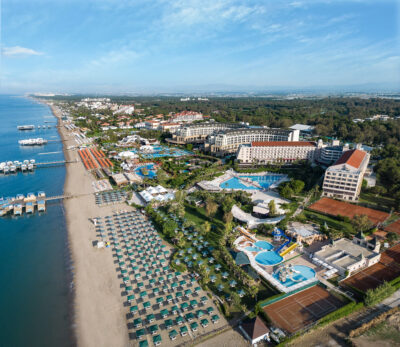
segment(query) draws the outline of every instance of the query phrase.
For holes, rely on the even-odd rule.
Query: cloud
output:
[[[15,46],[11,47],[3,47],[2,50],[2,55],[7,56],[12,56],[10,57],[17,56],[22,56],[39,55],[43,55],[43,53],[29,48],[18,46]]]

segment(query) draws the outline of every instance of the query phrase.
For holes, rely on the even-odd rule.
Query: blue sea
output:
[[[0,217],[0,346],[74,346],[71,319],[71,267],[68,246],[67,234],[62,202],[48,203],[46,213],[12,217]],[[56,128],[56,120],[48,106],[36,102],[30,99],[17,96],[0,95],[0,162],[30,159],[35,159],[37,163],[63,160],[62,144]],[[30,192],[46,191],[47,196],[62,194],[66,172],[64,165],[54,167],[38,168],[32,173],[21,173],[5,175],[0,173],[0,197],[14,196],[19,193],[26,195]],[[50,141],[47,145],[36,147],[22,147],[17,144],[19,139],[42,137]],[[18,131],[16,126],[25,124],[42,125],[52,125],[52,129],[39,129],[31,131]]]

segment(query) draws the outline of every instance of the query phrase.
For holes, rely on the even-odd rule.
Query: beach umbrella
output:
[[[139,317],[140,318],[136,318],[133,322],[134,329],[135,328],[141,327],[143,323],[141,318]]]
[[[135,298],[135,296],[134,295],[131,295],[127,296],[127,298],[128,302],[132,302]]]
[[[151,303],[148,301],[147,301],[143,303],[143,308],[146,310],[150,308],[151,307]]]
[[[182,297],[183,296],[182,292],[176,292],[175,297],[178,299]]]
[[[214,315],[211,317],[211,321],[214,323],[218,322],[220,318],[219,317],[218,315]]]
[[[179,283],[180,286],[182,286],[186,285],[186,280],[181,280]]]
[[[139,343],[139,347],[148,347],[148,341],[146,340],[141,340]]]
[[[140,297],[143,298],[147,296],[147,292],[146,291],[142,291],[141,293],[140,291]]]
[[[146,318],[147,322],[151,323],[152,322],[155,320],[155,315],[151,313],[152,314],[147,315]]]
[[[156,299],[156,302],[157,304],[161,304],[164,300],[164,298],[163,297],[159,297]]]
[[[177,305],[173,305],[171,308],[171,314],[174,314],[178,312],[178,306]]]
[[[169,302],[171,302],[173,299],[172,294],[171,296],[170,294],[166,296],[166,300]]]
[[[162,318],[166,318],[164,317],[168,316],[169,313],[168,310],[164,309],[160,311],[160,314]]]
[[[177,325],[180,325],[184,323],[184,321],[183,317],[179,316],[178,316],[175,321]]]
[[[203,304],[208,301],[207,297],[206,296],[202,296],[200,299],[201,303],[203,303]]]
[[[174,329],[169,332],[169,336],[171,340],[175,340],[177,335],[178,335],[177,331]]]
[[[207,319],[203,319],[200,321],[200,325],[201,324],[203,328],[205,328],[209,325],[209,321]]]
[[[180,305],[181,310],[186,311],[188,309],[189,305],[185,302]]]
[[[174,325],[172,320],[171,319],[167,319],[166,321],[165,319],[164,325],[165,323],[165,328],[168,329],[172,327]]]
[[[197,331],[198,327],[198,323],[196,322],[194,322],[190,324],[191,330],[193,331]]]
[[[210,306],[210,308],[209,306],[206,310],[208,314],[212,314],[210,313],[214,312],[214,308]]]
[[[125,284],[129,283],[129,277],[123,277],[123,281]]]
[[[160,335],[158,334],[159,335],[153,336],[153,344],[156,346],[160,345],[162,341],[162,339]],[[157,329],[158,331],[158,326]],[[153,335],[153,332],[152,333]]]
[[[186,326],[182,326],[180,329],[181,336],[186,336],[188,332],[188,328]]]
[[[191,304],[192,308],[196,308],[198,305],[198,304],[197,300],[194,299],[190,301],[190,306]]]
[[[136,331],[136,335],[137,339],[142,339],[145,335],[145,331],[144,329],[140,329]],[[145,347],[147,345],[141,345],[141,347]],[[147,341],[145,340],[142,342],[146,341],[147,344]]]
[[[155,278],[154,280],[153,278],[149,280],[149,284],[154,284],[155,282]]]
[[[154,295],[158,294],[159,292],[159,288],[155,287],[157,288],[153,288],[153,290],[152,290]]]
[[[191,289],[188,289],[184,291],[184,295],[188,297],[188,296],[192,294],[192,293]]]
[[[196,313],[197,318],[199,318],[203,316],[205,314],[203,310],[198,310]]]
[[[126,286],[125,289],[127,292],[131,292],[133,290],[132,286]]]
[[[130,308],[130,312],[131,314],[135,314],[138,310],[138,306],[134,305],[136,306],[131,306]]]
[[[191,322],[195,317],[193,313],[190,312],[185,315],[185,319],[189,322]]]

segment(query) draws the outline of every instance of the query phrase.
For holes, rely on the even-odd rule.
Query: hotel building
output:
[[[364,175],[368,165],[370,156],[367,152],[357,149],[345,151],[339,159],[335,163],[326,170],[323,185],[323,196],[331,197],[345,200],[356,201],[360,193],[361,188]]]
[[[272,141],[268,142],[252,142],[251,145],[240,145],[237,155],[237,161],[241,164],[256,164],[279,163],[288,163],[299,160],[308,161],[312,162],[315,156],[317,145],[315,142],[301,141]]]
[[[254,142],[281,141],[287,141],[291,142],[295,141],[299,141],[299,130],[287,130],[271,128],[242,128],[238,129],[231,129],[209,136],[207,140],[211,152],[218,155],[221,155],[229,153],[235,153],[238,149],[240,145],[246,144],[250,144]]]

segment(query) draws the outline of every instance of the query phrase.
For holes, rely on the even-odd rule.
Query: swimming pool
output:
[[[255,258],[255,259],[259,264],[268,266],[270,265],[274,265],[280,263],[283,259],[284,258],[277,253],[273,251],[264,251],[259,253],[258,253]]]
[[[148,164],[140,166],[135,169],[135,172],[138,176],[143,177],[149,178],[151,179],[157,176],[156,171],[156,170],[153,163],[149,164]],[[147,174],[142,173],[142,169],[146,169],[147,170]]]
[[[294,274],[287,276],[285,281],[281,281],[279,274],[279,270],[276,271],[273,275],[273,277],[283,285],[286,287],[290,287],[301,282],[308,280],[315,277],[316,275],[315,271],[311,268],[307,266],[301,265],[295,265],[291,268],[294,270]]]
[[[241,175],[238,177],[234,177],[228,180],[221,183],[219,188],[226,189],[233,189],[254,190],[267,189],[274,183],[278,182],[280,180],[285,176],[281,175],[263,175],[259,176],[245,175]],[[245,182],[245,180],[250,180],[251,182]],[[252,183],[256,183],[253,185]]]
[[[252,252],[258,252],[261,250],[257,247],[252,246],[249,246],[245,247],[245,250]]]
[[[261,248],[265,250],[269,250],[273,249],[273,245],[270,243],[266,241],[258,241],[253,245],[260,248]]]
[[[148,153],[144,152],[144,153],[139,152],[139,153],[143,158],[150,159],[164,157],[178,157],[192,154],[192,152],[185,150],[177,148],[164,146],[152,146],[152,152]],[[137,153],[137,151],[135,150],[131,150],[135,153]]]

